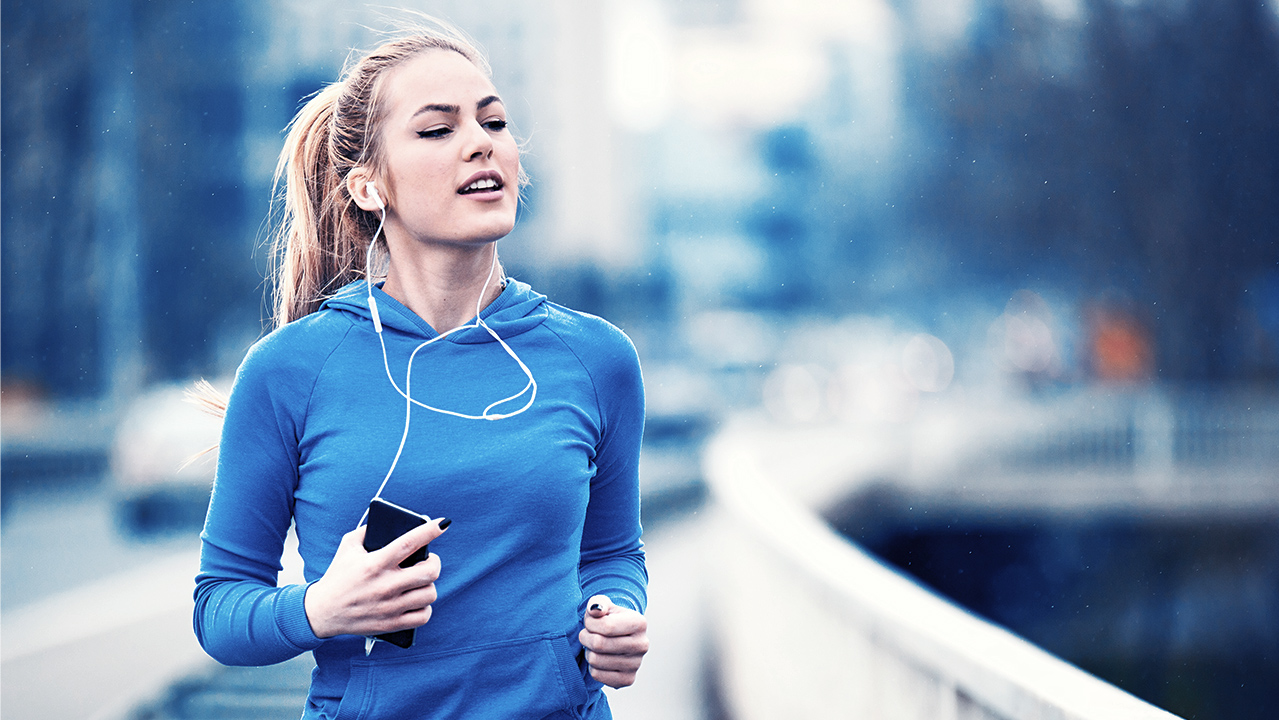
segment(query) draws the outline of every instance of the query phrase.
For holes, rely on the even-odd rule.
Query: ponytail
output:
[[[356,164],[335,154],[332,138],[337,103],[344,89],[341,82],[327,87],[309,100],[294,119],[278,162],[274,179],[276,186],[284,179],[283,216],[271,250],[275,263],[274,325],[278,327],[315,311],[324,300],[340,287],[363,276],[366,249],[375,229],[367,213],[354,204],[345,186],[345,175]]]

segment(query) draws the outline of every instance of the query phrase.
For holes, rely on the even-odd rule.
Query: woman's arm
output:
[[[298,438],[314,374],[280,351],[279,344],[269,337],[251,350],[238,372],[223,424],[216,478],[202,539],[201,566],[196,581],[194,621],[195,634],[208,654],[226,665],[262,665],[280,662],[319,645],[320,639],[312,632],[304,610],[305,584],[276,588],[285,537],[292,519],[293,493],[297,482]]]
[[[587,650],[586,657],[592,677],[614,688],[632,685],[647,647],[647,621],[645,617],[647,576],[642,545],[639,539],[638,478],[633,482],[615,481],[597,492],[593,489],[588,509],[587,526],[583,536],[583,556],[580,574],[585,599],[582,614],[585,628],[579,632],[579,641]],[[622,487],[635,487],[634,492],[622,491]]]
[[[639,477],[638,469],[644,419],[644,401],[642,380],[637,356],[628,338],[609,326],[614,334],[612,349],[592,373],[601,412],[601,438],[595,453],[596,474],[592,481],[582,538],[580,572],[584,601],[578,613],[584,618],[584,628],[579,634],[593,678],[616,688],[632,684],[648,645],[644,612],[647,600],[647,576],[641,539]]]

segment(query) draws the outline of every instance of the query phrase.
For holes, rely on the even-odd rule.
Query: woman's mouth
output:
[[[458,190],[458,194],[472,194],[496,191],[502,189],[503,185],[501,177],[495,174],[484,174],[476,178]]]

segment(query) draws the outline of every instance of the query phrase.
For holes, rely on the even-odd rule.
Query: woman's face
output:
[[[422,243],[462,245],[493,241],[508,234],[514,226],[518,197],[519,154],[516,142],[507,127],[506,110],[488,78],[464,56],[449,50],[429,50],[404,63],[385,78],[382,99],[386,109],[382,122],[383,174],[388,207],[387,230]]]

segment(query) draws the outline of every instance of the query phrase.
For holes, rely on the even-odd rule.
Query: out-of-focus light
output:
[[[1009,370],[1036,375],[1057,376],[1062,370],[1061,353],[1058,340],[1052,328],[1053,318],[1046,302],[1036,293],[1026,290],[1020,290],[1011,298],[1003,314],[992,323],[989,334],[992,343],[998,350],[1002,361]]]
[[[770,374],[764,384],[764,406],[774,418],[784,422],[797,423],[813,422],[821,417],[823,410],[823,399],[826,394],[827,373],[820,368],[810,365],[782,365]]]
[[[851,42],[864,47],[896,44],[897,14],[892,5],[884,0],[845,0],[836,3],[829,0],[764,0],[751,3],[748,11],[757,27],[765,28],[774,34],[791,34],[812,38],[823,43],[836,42]]]
[[[1079,19],[1082,15],[1082,9],[1080,0],[1041,0],[1046,11],[1055,18],[1062,21],[1074,21]]]
[[[964,38],[975,16],[973,0],[921,0],[914,5],[914,11],[911,19],[924,42],[933,49],[943,49]]]
[[[1089,311],[1090,357],[1093,372],[1100,380],[1123,383],[1137,382],[1148,380],[1154,372],[1153,348],[1149,332],[1137,318],[1121,309],[1098,306]]]
[[[1005,355],[1012,365],[1025,372],[1043,372],[1050,368],[1054,352],[1054,347],[1051,332],[1046,323],[1040,318],[1006,315],[1003,319],[1004,343]]]
[[[607,95],[610,110],[616,123],[623,128],[636,132],[649,132],[659,127],[669,114],[672,102],[671,83],[671,58],[672,50],[671,29],[660,4],[652,0],[631,0],[627,2],[609,2],[607,27],[610,39],[607,45],[608,80]]]
[[[898,362],[847,363],[841,366],[828,391],[829,402],[835,415],[844,421],[860,423],[896,423],[908,420],[913,416],[918,406],[919,391],[905,376]]]
[[[791,121],[803,111],[804,105],[828,84],[829,69],[818,47],[794,38],[742,39],[732,35],[687,33],[678,60],[678,92],[682,106],[688,107],[693,118],[705,123],[743,123],[749,126],[767,126]]]
[[[735,311],[707,311],[691,318],[685,328],[687,342],[696,357],[713,366],[755,366],[764,364],[772,357],[775,349],[774,334],[764,319],[755,314]]]
[[[929,334],[917,334],[906,343],[902,355],[902,369],[907,380],[916,388],[925,392],[941,392],[949,386],[954,374],[954,361],[952,353],[943,341]]]

